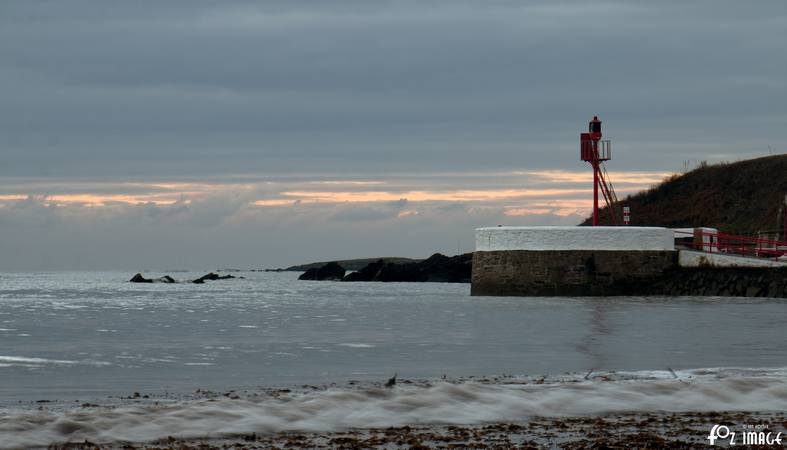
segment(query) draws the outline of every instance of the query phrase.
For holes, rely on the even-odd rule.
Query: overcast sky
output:
[[[613,140],[612,179],[623,197],[699,161],[734,160],[787,152],[787,1],[691,1],[371,1],[54,1],[0,1],[0,270],[115,268],[123,270],[236,267],[274,267],[313,260],[384,255],[422,257],[434,252],[472,251],[474,227],[501,224],[576,224],[589,210],[592,173],[578,158],[578,136],[595,113],[604,121],[604,136]]]

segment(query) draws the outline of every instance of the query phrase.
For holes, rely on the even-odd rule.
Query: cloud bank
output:
[[[575,224],[586,214],[591,203],[587,172],[533,172],[457,173],[355,180],[282,178],[262,180],[164,183],[96,182],[20,182],[0,189],[0,227],[5,231],[1,252],[15,257],[3,260],[8,269],[33,268],[152,268],[269,267],[307,260],[388,255],[425,256],[434,251],[449,253],[473,251],[473,228],[491,224]],[[614,173],[620,194],[636,192],[660,180],[667,173]]]

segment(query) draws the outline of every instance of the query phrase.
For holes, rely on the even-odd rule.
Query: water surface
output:
[[[156,396],[192,392],[197,389],[224,390],[262,386],[386,379],[394,373],[411,378],[497,374],[559,374],[567,372],[684,369],[720,367],[761,368],[785,366],[786,357],[787,302],[783,299],[713,298],[498,298],[469,296],[469,285],[432,283],[356,283],[296,281],[297,273],[241,272],[246,279],[216,281],[205,284],[131,284],[129,272],[0,273],[0,407],[38,400],[90,400],[139,392]],[[194,279],[202,273],[169,273],[179,279]]]

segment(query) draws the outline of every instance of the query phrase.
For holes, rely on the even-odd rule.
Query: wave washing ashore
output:
[[[550,378],[505,377],[453,380],[401,380],[393,388],[371,383],[223,393],[197,391],[191,399],[130,399],[122,403],[102,405],[86,404],[73,408],[57,404],[35,410],[5,411],[0,417],[0,448],[6,449],[88,442],[107,448],[151,448],[203,443],[216,448],[240,442],[248,448],[288,445],[362,448],[371,447],[463,444],[484,445],[591,446],[600,442],[647,442],[673,445],[702,443],[715,423],[740,429],[756,424],[775,433],[784,431],[787,405],[787,368],[783,369],[710,369],[675,371],[587,373]]]
[[[705,443],[713,425],[725,425],[737,433],[751,426],[784,432],[787,407],[787,350],[784,346],[785,299],[687,298],[470,298],[467,286],[441,283],[409,284],[299,282],[289,273],[243,273],[244,278],[201,284],[133,284],[124,271],[0,275],[0,449],[82,443],[71,448],[192,448],[205,443],[206,448],[244,447],[405,448],[424,446],[536,446],[578,448],[618,444],[636,447],[694,446]],[[397,371],[401,375],[394,387],[382,383]],[[547,375],[482,377],[488,373]],[[183,279],[192,279],[201,273],[182,273]]]

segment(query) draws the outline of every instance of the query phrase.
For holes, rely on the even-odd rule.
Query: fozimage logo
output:
[[[781,439],[782,431],[775,434],[768,430],[768,426],[763,424],[751,425],[743,425],[743,431],[738,432],[730,430],[729,426],[716,424],[712,427],[708,438],[710,445],[716,445],[718,441],[723,442],[731,446],[738,445],[782,445]]]

